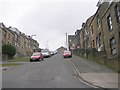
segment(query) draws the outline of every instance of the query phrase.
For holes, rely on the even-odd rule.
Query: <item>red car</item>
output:
[[[71,59],[72,55],[71,51],[65,50],[63,54],[63,56],[64,58],[69,57],[70,57]]]
[[[39,61],[44,59],[42,53],[40,52],[34,52],[30,58],[30,62],[35,61]]]

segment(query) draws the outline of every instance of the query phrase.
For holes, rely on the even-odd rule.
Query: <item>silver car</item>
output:
[[[48,50],[42,50],[41,52],[44,58],[46,57],[50,57],[51,56],[51,52]]]

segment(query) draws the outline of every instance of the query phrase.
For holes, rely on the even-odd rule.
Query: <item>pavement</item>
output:
[[[13,62],[10,60],[6,61],[4,61],[0,62],[0,64],[24,64],[26,62]],[[3,66],[5,67],[0,67],[0,71],[3,70],[1,71],[7,70],[11,68],[14,68],[16,66]]]
[[[116,89],[116,88],[120,90],[119,86],[118,85],[118,73],[117,73],[114,71],[102,65],[100,65],[96,63],[85,59],[77,56],[72,56],[74,57],[70,59],[73,65],[73,66],[78,74],[79,74],[80,78],[81,79],[88,84],[94,86],[94,87],[107,88],[112,88],[110,89],[114,88]]]

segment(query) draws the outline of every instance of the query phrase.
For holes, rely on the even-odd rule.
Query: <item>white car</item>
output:
[[[44,58],[45,57],[50,57],[51,56],[51,52],[48,50],[42,50],[41,52]]]

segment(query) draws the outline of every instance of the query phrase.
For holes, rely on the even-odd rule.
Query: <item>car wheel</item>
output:
[[[32,60],[29,61],[32,62]]]
[[[41,61],[40,57],[38,60],[39,61]]]

